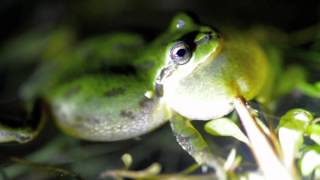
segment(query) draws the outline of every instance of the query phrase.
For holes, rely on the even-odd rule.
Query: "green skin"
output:
[[[86,42],[76,52],[63,54],[44,62],[25,85],[21,89],[21,96],[27,103],[30,110],[36,99],[40,98],[47,108],[43,111],[52,116],[56,123],[65,133],[78,138],[94,141],[114,141],[132,138],[147,133],[169,121],[180,145],[200,164],[205,164],[215,166],[216,162],[205,141],[192,125],[190,120],[210,120],[222,117],[234,110],[233,102],[236,97],[244,97],[247,101],[257,97],[266,83],[268,64],[265,54],[254,40],[236,35],[222,36],[209,27],[197,24],[188,16],[184,14],[178,14],[172,21],[168,30],[149,45],[144,47],[140,37],[130,34],[117,34]],[[32,127],[28,125],[16,128],[3,124],[0,128],[0,142],[16,141],[22,143],[32,140],[39,132],[42,125]],[[182,64],[174,62],[173,49],[178,41],[188,45],[186,62]],[[119,67],[131,67],[132,71],[125,70],[127,74],[119,73]]]

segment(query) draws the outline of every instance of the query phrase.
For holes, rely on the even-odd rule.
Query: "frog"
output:
[[[270,63],[267,55],[259,43],[253,38],[236,33],[224,34],[211,27],[200,23],[186,13],[179,13],[173,18],[166,31],[146,46],[137,34],[123,33],[113,34],[87,42],[75,52],[70,53],[66,52],[43,61],[26,83],[20,88],[20,95],[26,104],[26,109],[34,116],[20,125],[13,126],[5,121],[0,121],[0,142],[10,142],[27,143],[37,137],[44,125],[46,117],[53,119],[58,128],[66,134],[82,140],[107,142],[124,140],[141,136],[150,132],[166,123],[170,123],[172,131],[181,147],[191,155],[198,164],[214,167],[218,172],[222,162],[214,156],[209,146],[197,129],[193,126],[192,121],[208,121],[223,117],[234,111],[234,100],[240,97],[248,101],[255,99],[267,99],[264,90],[270,85],[268,77],[270,72]],[[95,47],[96,42],[105,44],[100,48]],[[127,47],[125,51],[120,47]],[[93,54],[89,49],[94,49]]]

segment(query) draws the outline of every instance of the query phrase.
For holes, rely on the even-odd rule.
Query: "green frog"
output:
[[[211,153],[208,145],[197,130],[192,125],[191,120],[200,120],[207,121],[223,117],[234,110],[234,99],[240,97],[250,101],[255,98],[265,100],[265,90],[269,83],[270,67],[267,55],[258,42],[253,38],[236,33],[223,34],[210,27],[197,23],[188,14],[180,13],[174,17],[167,30],[152,42],[146,46],[138,35],[127,33],[118,33],[87,41],[74,51],[62,53],[46,59],[21,88],[20,95],[26,104],[26,108],[35,116],[19,126],[0,121],[0,142],[6,142],[15,141],[21,143],[29,142],[41,132],[45,117],[50,116],[64,133],[82,139],[92,141],[118,141],[136,137],[147,133],[157,128],[165,123],[169,122],[179,144],[200,164],[205,165],[216,166],[219,162]]]

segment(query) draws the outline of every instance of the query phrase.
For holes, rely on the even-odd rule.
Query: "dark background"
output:
[[[21,0],[1,0],[0,5],[1,29],[0,39],[4,40],[15,35],[23,32],[31,28],[47,28],[61,24],[69,24],[76,28],[82,35],[89,35],[93,33],[101,33],[120,29],[125,30],[133,30],[153,34],[164,29],[172,16],[178,11],[185,10],[192,12],[200,17],[201,21],[214,25],[215,22],[220,23],[229,23],[244,26],[255,24],[263,24],[272,25],[289,31],[298,29],[315,24],[319,21],[320,11],[320,2],[316,0],[312,1],[270,0],[244,0],[240,1],[226,0],[215,1],[213,0],[194,1],[176,0],[136,0],[132,1],[128,0],[118,0],[114,1],[108,0],[93,0],[89,1],[81,0],[69,0],[65,1],[59,0],[55,1],[43,0],[31,0],[27,1]],[[157,31],[154,33],[150,33],[151,30]]]

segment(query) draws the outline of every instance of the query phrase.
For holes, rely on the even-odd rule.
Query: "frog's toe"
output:
[[[16,129],[0,125],[0,143],[12,142],[25,143],[29,142],[30,141],[35,137],[37,133],[31,129],[27,129],[19,128]]]

